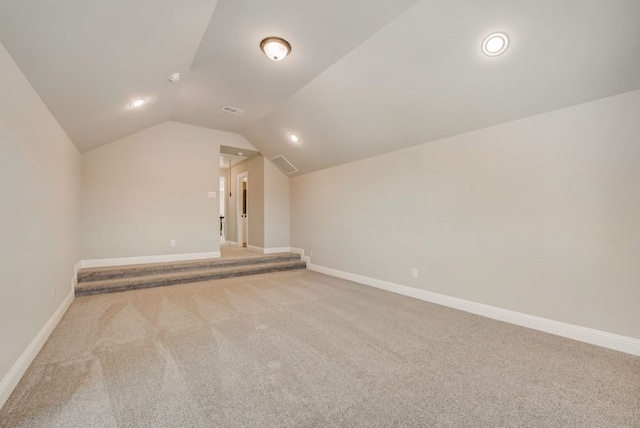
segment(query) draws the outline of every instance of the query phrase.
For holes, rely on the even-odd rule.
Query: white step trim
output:
[[[72,290],[65,298],[54,313],[14,364],[5,376],[0,383],[0,409],[4,405],[19,382],[63,316],[74,299],[74,293]]]
[[[314,271],[348,280],[410,297],[453,308],[467,312],[548,333],[595,345],[627,353],[633,355],[640,356],[640,339],[615,334],[580,326],[552,320],[462,299],[364,276],[346,272],[322,266],[312,264],[308,261],[307,268]]]
[[[78,278],[77,280],[79,270],[82,268],[82,261],[78,261],[74,266],[73,275],[71,283],[71,289],[72,293],[75,293],[75,289],[77,285],[78,281]]]
[[[290,247],[273,247],[271,248],[264,248],[263,250],[263,254],[269,254],[284,253],[291,252],[291,251]]]
[[[306,262],[309,265],[311,262],[311,260],[309,256],[305,256],[305,254],[304,249],[295,247],[289,247],[290,252],[292,252],[300,255],[301,256],[301,260]]]
[[[181,254],[160,255],[154,256],[131,257],[121,258],[97,259],[83,260],[80,262],[81,268],[106,267],[128,265],[154,263],[184,261],[217,258],[221,257],[220,251],[216,252],[187,253]]]
[[[271,254],[282,253],[293,252],[291,247],[278,247],[266,248],[248,245],[247,248],[248,250],[261,254]]]

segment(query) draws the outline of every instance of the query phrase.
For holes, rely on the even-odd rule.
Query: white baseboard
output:
[[[26,371],[48,339],[50,335],[57,325],[74,299],[74,293],[72,290],[65,298],[58,308],[39,332],[2,380],[0,383],[0,409],[4,405]]]
[[[248,245],[247,248],[250,251],[262,254],[273,254],[280,253],[295,252],[299,254],[302,254],[297,251],[293,251],[291,247],[276,247],[266,248]]]
[[[295,247],[289,247],[289,251],[300,255],[301,256],[301,260],[306,262],[308,266],[311,262],[311,260],[309,256],[305,256],[305,254],[304,249],[299,248]]]
[[[238,243],[234,241],[224,241],[222,244],[224,245],[238,247]]]
[[[292,253],[296,253],[302,255],[304,254],[304,251],[299,248],[287,247],[276,247],[266,248],[258,247],[251,245],[247,245],[247,250],[251,251],[255,253],[264,254]]]
[[[133,257],[119,258],[99,259],[82,260],[80,263],[81,268],[105,267],[127,265],[166,262],[171,262],[217,258],[221,257],[220,251],[215,252],[188,253],[180,254],[176,254],[152,256]]]
[[[78,272],[82,267],[82,261],[78,261],[74,266],[73,272],[73,276],[71,282],[71,290],[74,294],[78,282],[77,278]]]
[[[640,339],[633,338],[584,327],[530,315],[466,300],[411,287],[363,276],[313,264],[307,261],[307,268],[311,270],[395,293],[490,318],[556,335],[634,355],[640,356]]]
[[[267,254],[284,253],[291,252],[290,249],[290,247],[273,247],[271,248],[264,248],[263,250],[263,254]]]

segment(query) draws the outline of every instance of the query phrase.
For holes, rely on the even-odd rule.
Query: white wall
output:
[[[636,91],[544,114],[297,177],[291,180],[291,245],[314,251],[314,264],[595,329],[640,339],[640,119],[640,91]],[[417,280],[409,276],[413,266],[420,270]]]
[[[226,145],[249,149],[255,149],[239,135],[171,121],[167,121],[88,152],[82,154],[81,233],[81,250],[83,259],[96,259],[214,252],[219,251],[219,146]],[[209,191],[216,191],[216,199],[206,198]],[[176,239],[176,247],[170,247],[171,239]]]
[[[70,292],[74,264],[79,260],[78,209],[80,177],[80,154],[0,43],[0,156],[0,193],[3,199],[0,208],[0,222],[2,226],[2,245],[0,249],[0,380],[8,379],[7,374]],[[0,391],[0,407],[4,397],[9,390]]]

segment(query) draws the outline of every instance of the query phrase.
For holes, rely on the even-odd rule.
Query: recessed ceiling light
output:
[[[135,108],[139,107],[146,103],[147,100],[143,98],[141,98],[135,100],[129,104],[130,107]]]
[[[269,37],[262,40],[260,44],[260,48],[265,54],[268,58],[274,61],[280,61],[284,59],[291,51],[291,45],[285,40],[279,37]]]
[[[173,83],[178,82],[180,79],[180,73],[174,73],[169,76],[169,81]]]
[[[243,156],[243,152],[238,152],[238,156]]]
[[[507,35],[503,33],[493,33],[486,37],[483,42],[482,46],[482,50],[486,55],[491,56],[496,56],[501,54],[507,49],[509,42]]]
[[[297,144],[300,143],[301,140],[300,137],[295,134],[291,133],[289,134],[289,138],[292,142]]]

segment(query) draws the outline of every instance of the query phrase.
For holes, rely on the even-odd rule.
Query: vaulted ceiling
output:
[[[636,0],[541,0],[528,2],[507,0],[216,0],[111,0],[105,3],[82,0],[0,0],[0,39],[64,129],[81,151],[86,151],[168,119],[242,134],[268,158],[282,154],[299,169],[299,174],[481,128],[640,88],[640,3]],[[281,62],[272,62],[258,50],[261,39],[275,35],[286,39],[292,44],[292,54]],[[484,37],[498,30],[510,36],[508,51],[497,57],[484,56],[479,48]],[[149,100],[141,109],[131,109],[127,105],[139,96]],[[223,105],[247,111],[241,117],[222,112]],[[292,131],[302,138],[301,144],[292,144],[287,137]],[[181,82],[170,83],[167,76],[180,71]]]

